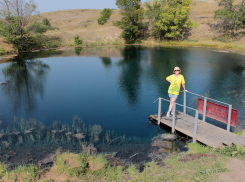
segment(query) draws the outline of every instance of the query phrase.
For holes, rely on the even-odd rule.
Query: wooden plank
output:
[[[233,133],[227,131],[218,127],[208,123],[201,120],[198,120],[198,125],[196,137],[196,140],[209,146],[216,148],[222,146],[223,144],[227,145],[238,144],[242,146],[244,146],[245,142],[245,135],[239,136]],[[188,136],[193,137],[194,127],[195,118],[179,111],[176,111],[176,117],[175,130],[176,130]],[[172,116],[167,118],[166,113],[162,113],[161,116],[161,123],[170,127],[172,127]],[[150,118],[157,121],[158,115],[151,115]]]

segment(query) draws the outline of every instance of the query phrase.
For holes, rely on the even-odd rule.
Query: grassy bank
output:
[[[185,153],[181,153],[177,155],[171,155],[160,163],[153,161],[145,164],[144,169],[140,169],[139,166],[132,164],[128,166],[112,165],[110,163],[103,154],[92,154],[85,151],[79,154],[75,154],[67,152],[62,154],[57,153],[55,158],[53,167],[50,169],[42,169],[36,166],[32,165],[19,166],[18,168],[12,171],[7,170],[6,166],[2,164],[0,166],[0,177],[1,181],[107,181],[182,181],[216,181],[219,173],[223,173],[228,171],[226,164],[231,158],[231,152],[237,149],[230,147],[217,150],[207,147],[205,147],[197,143],[192,144],[188,144],[189,151]],[[238,157],[245,159],[241,152]]]
[[[187,40],[183,41],[164,41],[160,42],[146,41],[142,41],[142,44],[145,45],[153,45],[170,46],[174,46],[191,47],[204,47],[209,48],[226,49],[240,51],[245,51],[245,46],[240,45],[234,42],[228,43],[219,42],[213,41],[206,41],[190,40]]]
[[[188,40],[184,41],[163,41],[159,42],[155,41],[142,41],[141,43],[135,44],[133,45],[153,46],[157,46],[184,47],[202,47],[219,49],[226,50],[239,53],[241,54],[245,54],[245,46],[240,45],[235,43],[236,42],[229,43],[215,42],[213,41],[201,42],[194,40]],[[105,46],[122,45],[126,45],[123,40],[119,39],[117,39],[113,41],[85,41],[81,44],[77,45],[73,43],[65,42],[61,43],[53,42],[55,43],[50,42],[44,47],[42,48],[58,48],[63,47],[61,48],[70,47],[96,47]],[[2,48],[1,50],[0,48],[0,55],[1,55],[13,54],[17,52],[13,50],[13,48],[6,49]]]

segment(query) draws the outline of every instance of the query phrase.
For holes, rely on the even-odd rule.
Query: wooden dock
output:
[[[198,125],[197,129],[196,140],[204,144],[215,148],[220,147],[223,145],[227,145],[238,144],[241,146],[245,146],[245,134],[241,135],[240,136],[228,131],[208,123],[201,120],[198,120]],[[190,137],[193,137],[194,127],[195,118],[179,111],[178,112],[177,110],[175,115],[176,119],[175,130],[176,130]],[[161,123],[170,127],[172,127],[172,116],[168,117],[167,118],[166,113],[162,113],[161,116]],[[149,120],[153,120],[157,121],[158,115],[156,114],[157,115],[151,115]]]

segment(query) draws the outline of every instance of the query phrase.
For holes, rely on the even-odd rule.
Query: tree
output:
[[[168,3],[163,6],[162,7],[160,16],[156,23],[156,24],[162,32],[163,33],[165,38],[174,39],[184,39],[184,37],[188,35],[191,29],[196,27],[199,25],[195,22],[193,22],[191,18],[189,18],[191,0],[181,0],[183,1],[175,0],[169,0]]]
[[[215,11],[215,15],[214,17],[215,19],[219,19],[220,21],[218,24],[223,26],[220,26],[220,27],[224,33],[228,33],[230,31],[235,36],[238,30],[245,27],[245,0],[241,0],[243,1],[239,4],[237,5],[232,4],[234,3],[234,0],[220,0],[218,4],[218,6],[223,8],[224,9],[219,9]]]
[[[50,21],[45,17],[44,19],[43,17],[42,24],[46,26],[51,27]]]
[[[98,23],[98,24],[103,25],[108,21],[112,13],[112,10],[108,8],[104,8],[106,9],[102,9],[104,10],[100,12],[101,15],[99,19],[98,17],[98,21],[97,19]]]
[[[82,40],[81,40],[79,35],[76,35],[74,38],[74,44],[77,45],[81,45],[82,44]]]
[[[162,37],[164,32],[160,28],[160,27],[155,24],[160,20],[161,8],[163,3],[161,2],[163,1],[154,1],[151,7],[150,3],[146,2],[145,5],[147,9],[146,12],[146,16],[149,20],[151,25],[151,30],[152,34],[156,37],[159,37],[160,40],[161,38]]]
[[[142,7],[141,6],[141,0],[116,0],[116,5],[121,9],[121,13],[122,17],[120,21],[117,21],[114,25],[119,27],[119,28],[123,30],[121,34],[121,35],[124,39],[126,43],[134,43],[139,39],[141,35],[141,31],[144,27],[143,21],[144,15],[144,11]]]
[[[23,51],[27,50],[39,41],[40,39],[37,42],[36,38],[38,38],[41,36],[34,37],[31,33],[27,28],[31,21],[31,15],[36,11],[37,7],[35,3],[31,0],[29,2],[25,2],[25,0],[0,0],[0,35],[2,35],[7,42],[13,44],[14,47],[19,51]]]

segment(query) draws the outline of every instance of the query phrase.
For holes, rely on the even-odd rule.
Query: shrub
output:
[[[103,25],[108,21],[112,13],[112,10],[108,8],[106,8],[99,13],[101,14],[100,18],[98,18],[97,22],[98,20],[98,24]]]
[[[35,33],[41,33],[39,34],[45,33],[48,29],[49,31],[50,27],[43,24],[41,24],[36,22],[32,24],[27,28],[27,30],[32,32]]]
[[[42,23],[42,24],[46,26],[51,27],[50,21],[46,18],[43,18]]]
[[[4,48],[1,48],[0,51],[0,55],[4,54],[6,51]]]
[[[81,41],[79,35],[76,35],[74,39],[74,43],[75,45],[79,45],[82,44],[82,39]]]
[[[238,145],[227,146],[223,148],[217,148],[216,151],[217,152],[221,154],[228,155],[228,156],[232,156],[232,157],[236,155],[245,155],[245,147],[241,147],[241,146],[237,144]]]

